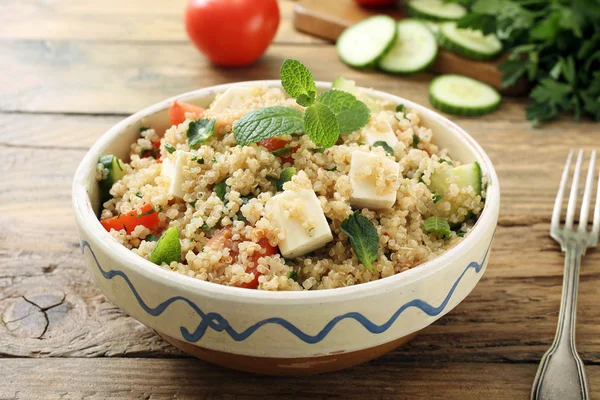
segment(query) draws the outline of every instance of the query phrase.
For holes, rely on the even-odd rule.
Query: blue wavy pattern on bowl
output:
[[[286,319],[278,317],[273,317],[262,320],[242,331],[238,332],[230,325],[227,319],[218,313],[211,312],[205,313],[192,301],[182,296],[175,296],[166,300],[155,307],[151,307],[146,304],[127,275],[119,270],[105,270],[99,263],[93,250],[88,242],[84,240],[81,244],[82,253],[86,253],[84,248],[88,248],[100,272],[105,279],[110,280],[119,276],[123,278],[142,309],[151,316],[159,316],[172,304],[178,301],[186,302],[200,317],[200,321],[193,333],[184,327],[180,327],[180,331],[184,339],[189,342],[197,342],[203,337],[208,328],[218,332],[226,332],[234,341],[243,341],[263,326],[269,324],[275,324],[281,326],[306,343],[313,344],[322,341],[339,322],[346,319],[354,319],[370,332],[374,334],[382,333],[389,329],[403,312],[412,307],[418,308],[429,316],[437,316],[444,310],[460,282],[469,269],[473,269],[477,274],[481,271],[488,256],[491,245],[491,241],[481,262],[470,262],[456,280],[440,305],[436,307],[421,299],[414,299],[404,304],[384,323],[380,325],[372,322],[359,312],[352,312],[337,316],[327,323],[321,331],[314,335],[307,334]]]

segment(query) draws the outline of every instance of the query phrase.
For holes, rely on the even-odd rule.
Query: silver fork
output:
[[[562,251],[566,253],[564,271],[562,296],[557,331],[552,345],[542,358],[533,384],[531,398],[533,400],[586,400],[590,398],[587,380],[583,362],[577,353],[575,343],[575,329],[577,297],[581,259],[588,247],[595,247],[598,242],[600,227],[600,176],[598,183],[598,190],[595,203],[593,222],[591,231],[587,230],[590,203],[594,184],[594,171],[596,152],[592,152],[586,180],[578,227],[574,229],[574,217],[576,208],[579,177],[583,158],[583,150],[579,150],[573,176],[564,226],[560,226],[561,211],[565,189],[569,174],[573,151],[571,150],[566,161],[555,203],[551,221],[550,236],[561,245]]]

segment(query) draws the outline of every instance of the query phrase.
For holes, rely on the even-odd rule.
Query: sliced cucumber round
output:
[[[405,19],[397,23],[397,36],[395,42],[387,53],[379,60],[378,67],[387,72],[399,74],[409,74],[424,70],[432,64],[436,57],[438,49],[437,41],[433,33],[427,28],[423,22],[411,19]]]
[[[444,112],[451,114],[465,116],[471,116],[482,115],[494,111],[499,107],[501,100],[500,94],[492,87],[486,84],[471,78],[465,76],[449,74],[436,77],[431,83],[429,89],[429,98],[432,105],[436,108]]]
[[[339,37],[336,45],[338,53],[342,61],[351,66],[358,68],[366,67],[374,64],[383,56],[393,43],[395,39],[397,30],[395,21],[391,17],[383,15],[377,15],[361,21],[347,28]]]
[[[407,10],[412,17],[438,21],[453,21],[461,18],[468,12],[462,5],[454,3],[448,3],[441,0],[409,0],[406,4]]]
[[[455,21],[440,24],[438,35],[441,46],[464,57],[479,60],[489,60],[498,56],[502,51],[502,44],[495,34],[484,35],[481,31],[477,30],[457,28]]]

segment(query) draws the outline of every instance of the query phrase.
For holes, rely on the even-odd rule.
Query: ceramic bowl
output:
[[[187,93],[158,103],[132,115],[110,129],[96,142],[78,167],[73,184],[73,207],[86,264],[102,292],[116,305],[179,348],[209,362],[236,369],[258,373],[298,375],[330,371],[345,368],[377,357],[397,347],[450,311],[470,293],[485,271],[498,218],[500,196],[498,179],[489,158],[472,137],[459,127],[439,114],[403,98],[373,90],[366,90],[372,96],[403,104],[418,111],[424,124],[433,130],[435,142],[443,148],[448,148],[453,158],[466,162],[478,161],[489,181],[485,208],[470,234],[464,240],[441,256],[415,268],[388,278],[344,288],[315,291],[289,292],[271,292],[228,287],[199,280],[162,269],[129,251],[114,240],[99,223],[97,216],[100,205],[95,170],[99,156],[108,152],[126,159],[131,145],[139,136],[142,121],[160,130],[168,127],[168,107],[174,99],[194,103],[206,108],[216,95],[230,87],[260,84],[280,88],[280,81],[257,81],[216,86]],[[318,90],[327,90],[331,85],[318,82]]]

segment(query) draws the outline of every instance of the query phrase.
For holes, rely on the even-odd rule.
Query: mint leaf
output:
[[[398,104],[396,107],[396,112],[400,112],[405,113],[405,108],[404,104]]]
[[[341,223],[340,228],[348,237],[353,250],[357,257],[366,269],[373,271],[372,263],[377,259],[379,247],[379,237],[376,229],[372,222],[366,217],[356,211],[349,216]]]
[[[444,236],[450,236],[451,232],[449,223],[445,219],[435,216],[431,216],[425,220],[424,225],[424,229],[428,232],[433,232],[442,234]]]
[[[334,145],[339,136],[339,127],[337,119],[334,113],[323,103],[317,102],[307,109],[304,116],[304,121],[305,131],[315,145],[322,147],[328,148]]]
[[[282,86],[288,94],[296,99],[297,103],[303,106],[309,106],[314,102],[316,95],[316,86],[311,73],[303,64],[296,60],[292,59],[285,59],[280,70],[280,75]]]
[[[194,148],[202,143],[215,133],[214,128],[215,119],[199,119],[199,120],[191,121],[189,124],[187,132],[187,140],[190,147]]]
[[[165,263],[167,265],[175,261],[179,261],[181,257],[181,244],[179,238],[179,231],[178,227],[171,227],[161,236],[150,256],[150,261],[158,265]]]
[[[164,146],[168,153],[171,154],[175,152],[176,150],[176,148],[170,144],[166,143]]]
[[[282,171],[279,178],[275,181],[275,185],[278,191],[282,191],[283,189],[283,184],[291,180],[293,176],[297,173],[296,169],[293,167],[287,167],[282,170]]]
[[[304,131],[303,117],[301,112],[292,108],[280,106],[273,106],[251,111],[235,123],[233,128],[234,134],[237,144],[243,146],[263,140],[271,137],[289,134],[299,133]]]
[[[226,184],[226,179],[225,179],[215,185],[214,189],[215,193],[221,200],[225,205],[226,202],[226,197],[225,199],[227,185]]]
[[[387,142],[383,141],[377,141],[372,145],[374,146],[378,146],[383,147],[386,152],[389,156],[394,156],[394,151],[393,149]]]
[[[323,93],[318,97],[317,101],[328,106],[331,111],[335,114],[338,122],[340,134],[348,134],[357,131],[368,123],[370,115],[370,109],[362,102],[357,100],[355,96],[347,92],[339,90],[330,90]]]

